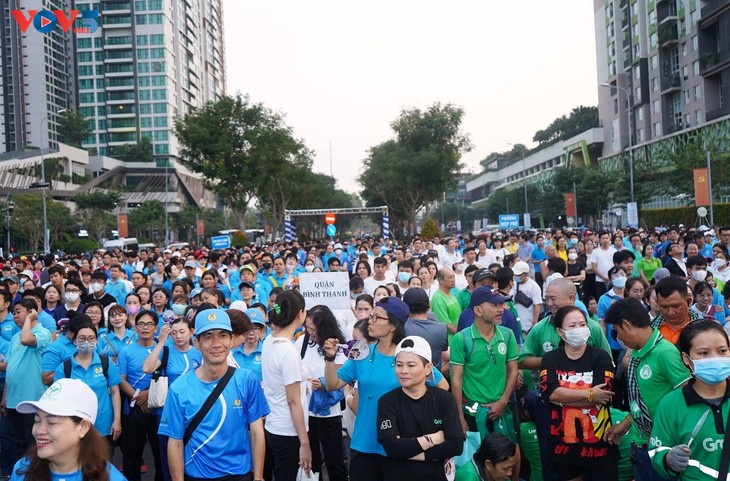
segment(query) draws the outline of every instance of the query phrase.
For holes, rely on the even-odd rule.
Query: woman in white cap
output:
[[[107,462],[108,450],[107,442],[93,426],[96,419],[98,402],[94,391],[79,379],[60,379],[52,384],[38,401],[25,401],[18,404],[17,410],[25,414],[35,414],[35,421],[32,430],[36,443],[31,449],[28,456],[18,461],[13,469],[11,480],[18,481],[26,479],[41,480],[65,480],[124,481],[124,477],[111,463]]]
[[[433,379],[432,351],[429,343],[420,336],[408,336],[397,345],[395,352],[395,373],[401,386],[383,395],[378,402],[377,424],[378,428],[378,441],[384,448],[389,458],[384,479],[402,481],[427,479],[437,481],[446,481],[445,462],[463,451],[464,436],[455,400],[452,394],[445,390],[427,386],[425,381]]]

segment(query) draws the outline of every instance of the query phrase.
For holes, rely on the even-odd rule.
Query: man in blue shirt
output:
[[[168,463],[173,481],[182,481],[186,478],[215,479],[226,477],[239,477],[256,481],[263,480],[263,465],[265,449],[263,419],[270,411],[258,378],[246,369],[236,369],[217,400],[185,443],[185,430],[201,407],[228,370],[227,359],[233,343],[231,320],[224,310],[209,309],[198,313],[195,320],[197,344],[204,359],[202,366],[181,376],[170,388],[159,426],[159,434],[169,436],[168,447]]]
[[[110,277],[105,286],[105,292],[109,294],[115,298],[117,303],[122,306],[126,305],[126,295],[128,294],[126,285],[121,278],[121,265],[116,263],[111,265],[109,272]]]

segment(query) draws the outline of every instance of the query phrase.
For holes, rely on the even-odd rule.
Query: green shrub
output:
[[[441,231],[437,222],[432,218],[427,218],[423,223],[421,229],[420,236],[425,239],[431,239],[436,236],[442,237]]]
[[[697,207],[693,206],[656,209],[641,209],[640,214],[643,223],[650,228],[661,225],[666,226],[682,224],[689,225],[696,225],[698,220],[697,211]],[[716,204],[713,206],[715,222],[719,224],[727,224],[730,217],[730,204],[725,203],[721,204]],[[709,223],[709,213],[707,222]]]

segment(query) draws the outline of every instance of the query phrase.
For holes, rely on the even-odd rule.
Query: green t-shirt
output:
[[[561,339],[551,321],[551,317],[549,316],[533,326],[523,344],[522,349],[519,355],[519,362],[530,357],[543,357],[545,353],[553,350],[559,346]],[[590,335],[587,344],[602,349],[611,355],[611,349],[599,324],[595,321],[588,319],[587,324],[590,331]]]
[[[542,481],[542,462],[540,454],[540,450],[536,426],[534,422],[524,422],[520,424],[520,445],[530,466],[530,481]]]
[[[507,377],[506,362],[518,360],[518,346],[512,330],[499,326],[495,326],[495,333],[492,338],[491,342],[487,342],[478,330],[475,323],[470,328],[465,329],[454,335],[450,343],[450,364],[464,366],[462,385],[463,398],[472,403],[477,402],[484,404],[495,402],[501,398],[505,390]],[[473,343],[468,363],[464,364],[467,356],[464,336],[471,336]]]
[[[469,308],[471,299],[471,292],[467,289],[458,290],[457,292],[453,292],[456,290],[452,288],[452,295],[454,295],[459,303],[460,308],[462,312],[468,308]]]
[[[634,479],[634,471],[631,459],[631,442],[634,440],[631,434],[635,431],[630,430],[627,434],[621,437],[619,445],[619,450],[621,457],[618,463],[618,481],[629,481]],[[615,425],[623,421],[628,414],[627,413],[611,407],[610,411],[612,424]]]
[[[480,476],[474,463],[472,459],[470,461],[460,467],[456,470],[455,477],[455,481],[485,481]]]
[[[656,270],[662,267],[661,259],[653,257],[649,260],[643,257],[635,264],[638,271],[643,271],[645,276],[647,280],[651,281]]]
[[[431,310],[439,321],[447,325],[451,324],[457,327],[461,311],[459,303],[456,297],[452,295],[446,295],[441,290],[437,290],[434,294],[431,303]],[[449,341],[452,339],[453,335],[450,331],[448,337]]]
[[[649,412],[650,417],[654,419],[656,412],[661,401],[668,393],[678,388],[692,378],[688,369],[681,360],[681,355],[675,346],[665,339],[659,339],[659,331],[655,329],[643,349],[632,352],[631,357],[640,359],[636,371],[636,379],[642,401]],[[634,418],[639,418],[642,414],[636,401],[631,401],[629,407]],[[648,444],[649,437],[643,435],[637,430],[637,444]]]

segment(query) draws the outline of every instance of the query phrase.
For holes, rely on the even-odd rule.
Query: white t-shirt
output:
[[[310,343],[307,348],[303,359],[302,360],[304,367],[307,371],[307,378],[320,378],[324,377],[325,367],[324,357],[318,351],[319,346],[316,344],[313,345]],[[329,409],[331,413],[327,416],[316,415],[309,410],[308,415],[318,417],[333,417],[341,415],[340,402],[333,404]],[[295,343],[294,347],[297,353],[301,354],[303,343],[306,336],[300,336]],[[335,359],[335,364],[340,365],[344,364],[347,359],[339,349]],[[308,380],[308,389],[311,393],[311,384]],[[309,405],[309,401],[307,401],[307,408]]]
[[[374,276],[371,276],[365,279],[364,280],[364,289],[366,293],[372,296],[374,295],[374,291],[380,286],[393,282],[386,274],[384,280],[379,281],[374,279]]]
[[[523,331],[527,331],[531,328],[535,321],[534,316],[534,306],[543,304],[542,294],[539,285],[533,280],[528,277],[526,281],[519,284],[519,290],[531,298],[534,304],[529,307],[526,307],[516,302],[515,301],[515,306],[520,317],[521,326]],[[513,293],[513,299],[516,292],[516,287]]]
[[[288,405],[286,395],[286,386],[296,382],[300,382],[300,398],[305,425],[308,430],[308,420],[307,371],[303,364],[299,354],[291,340],[287,338],[270,335],[264,341],[262,349],[262,372],[264,393],[269,404],[271,412],[266,418],[265,429],[272,434],[284,436],[297,436],[297,434]]]
[[[497,262],[496,258],[493,252],[488,248],[483,256],[478,250],[477,253],[477,257],[476,262],[484,268],[488,268],[489,265]]]
[[[457,250],[451,255],[447,250],[443,254],[439,254],[439,259],[443,266],[453,269],[453,265],[457,263],[463,259],[461,255]]]
[[[613,246],[609,246],[609,248],[605,250],[600,247],[594,249],[592,256],[592,261],[594,264],[594,272],[599,272],[607,277],[608,271],[614,266],[613,255],[617,251]],[[597,275],[596,282],[605,282],[602,278]]]

